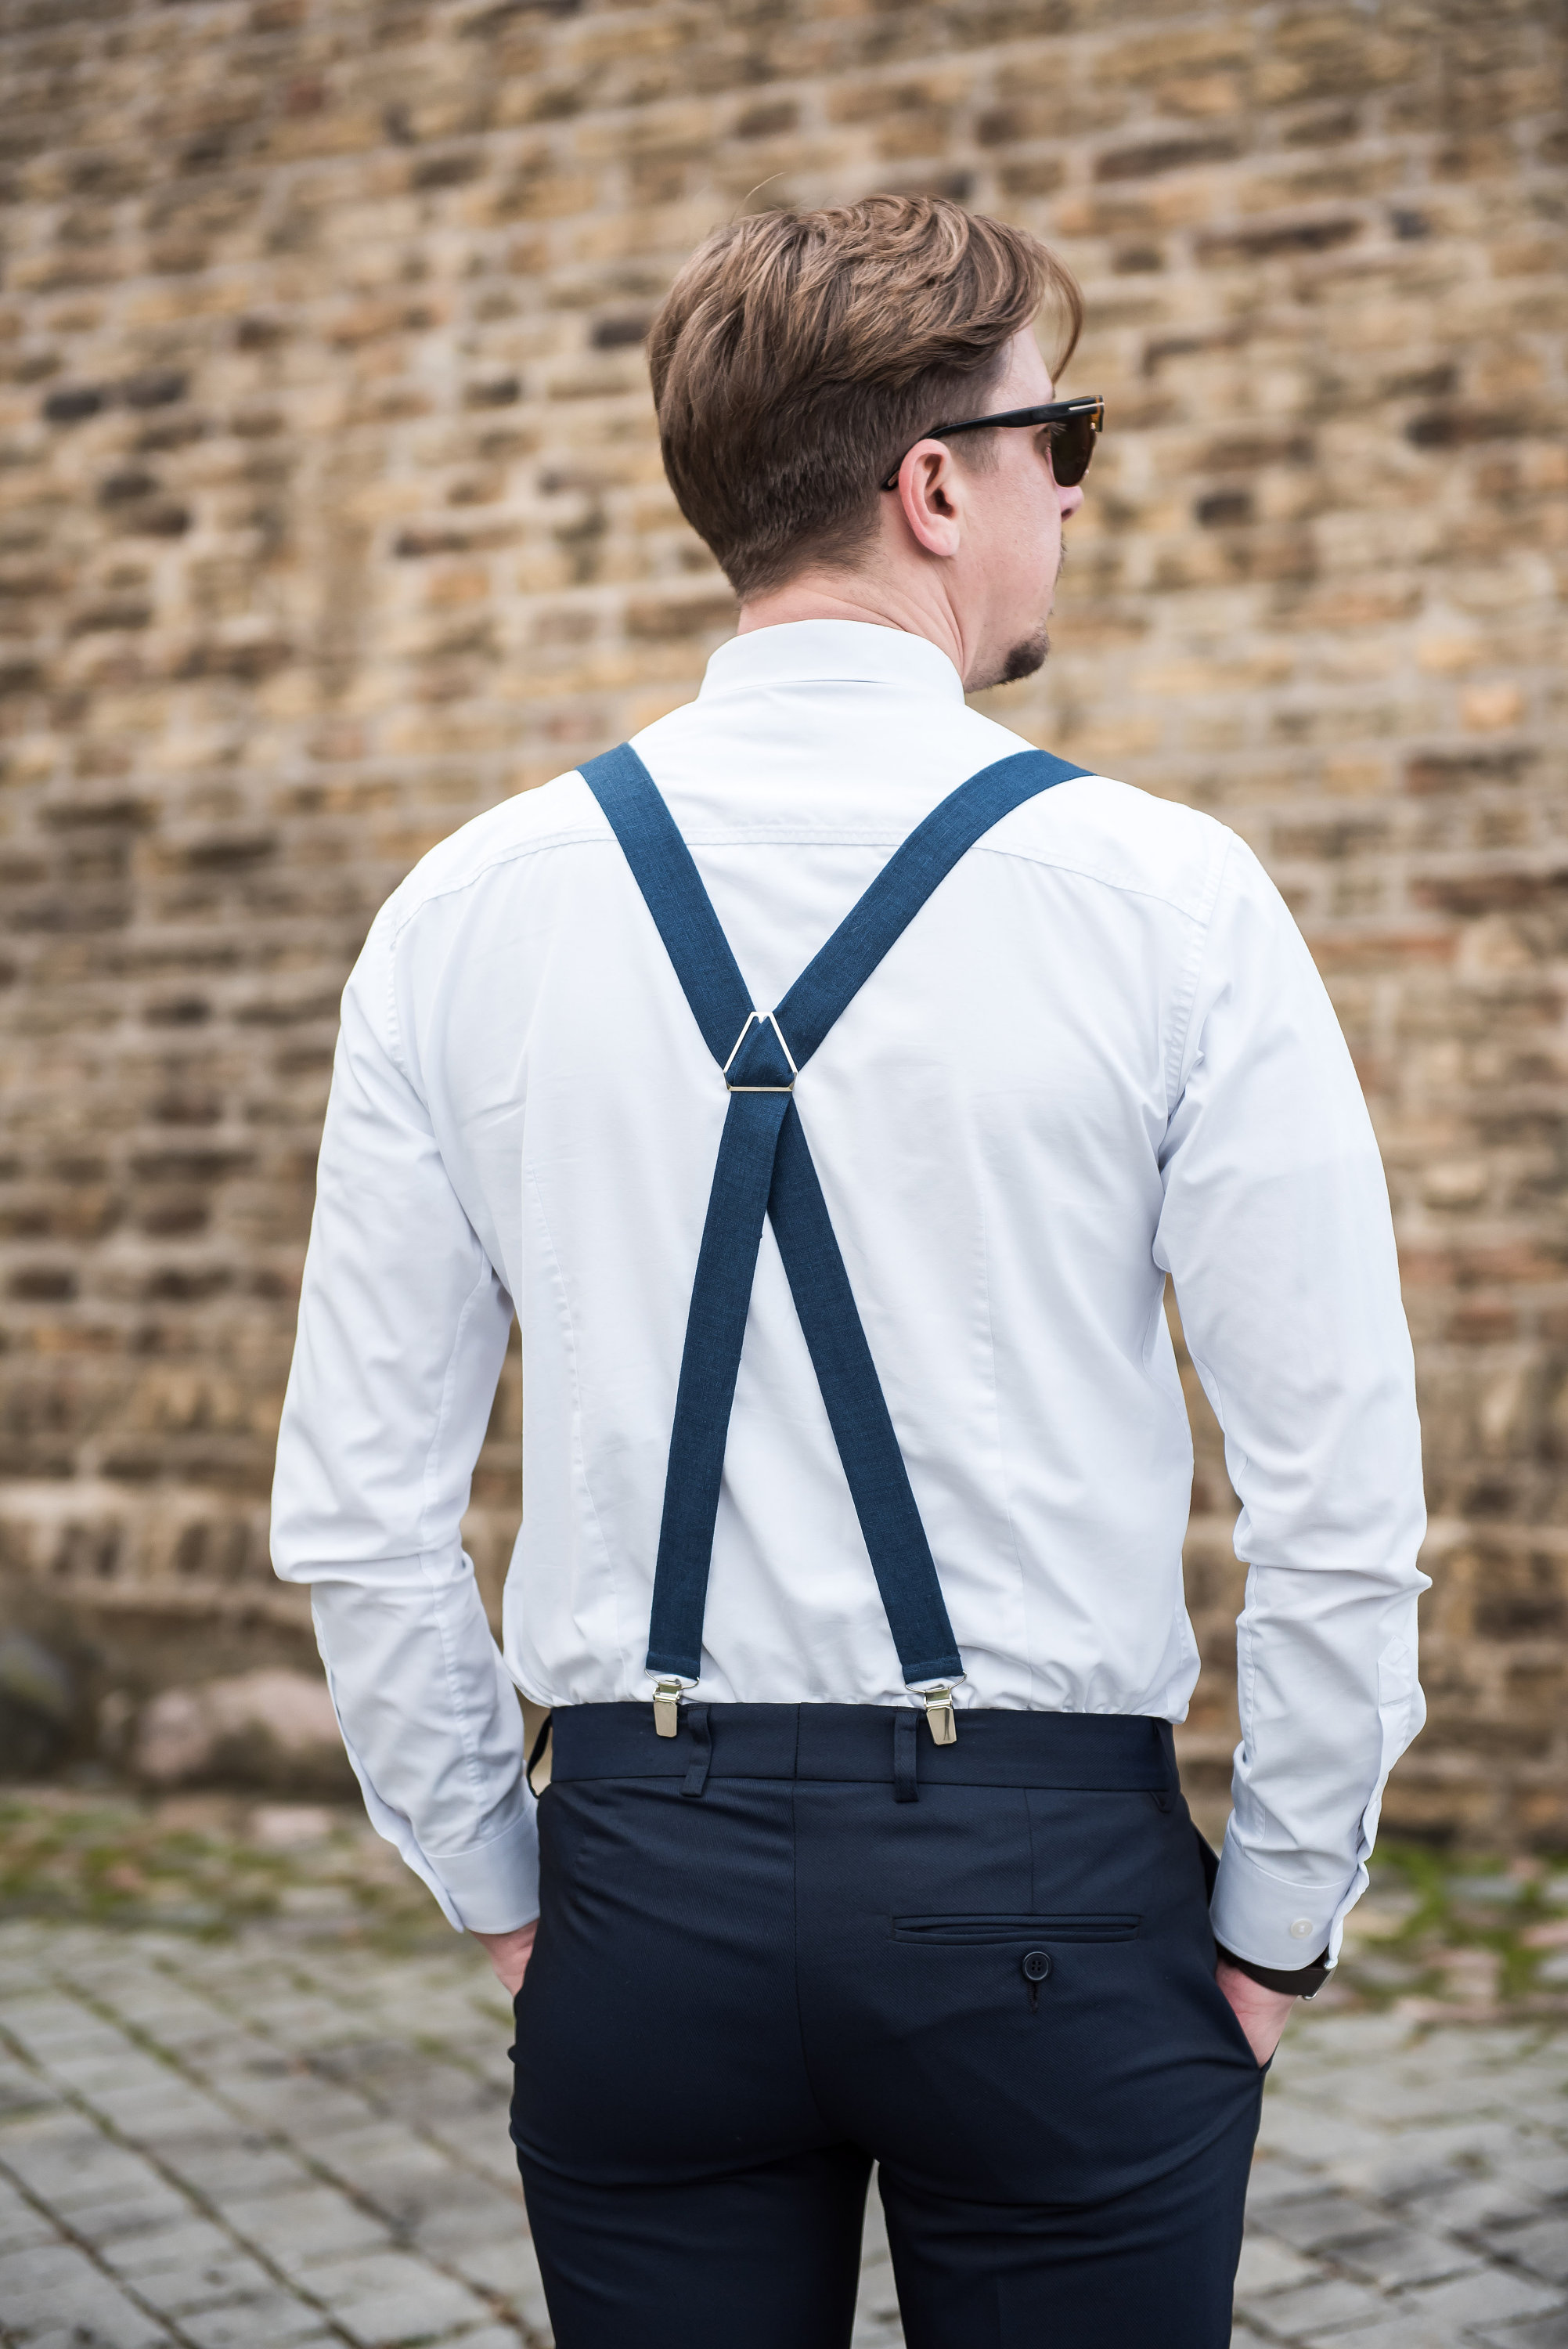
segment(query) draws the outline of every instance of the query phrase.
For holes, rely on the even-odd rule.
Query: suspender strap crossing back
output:
[[[978,772],[943,801],[900,847],[771,1014],[758,1013],[684,839],[640,758],[625,744],[580,768],[616,836],[730,1094],[691,1295],[666,1474],[646,1666],[655,1674],[698,1680],[706,1595],[727,1433],[764,1216],[769,1216],[907,1685],[957,1679],[963,1669],[927,1540],[792,1093],[796,1075],[955,862],[1006,813],[1055,784],[1088,771],[1041,751],[1021,751]]]

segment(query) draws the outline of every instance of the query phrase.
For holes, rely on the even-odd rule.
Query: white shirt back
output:
[[[1230,1945],[1264,1963],[1304,1963],[1352,1895],[1376,1787],[1418,1722],[1413,1616],[1422,1514],[1411,1372],[1381,1165],[1347,1052],[1305,947],[1255,858],[1212,819],[1097,777],[1064,782],[1005,818],[950,874],[810,1061],[795,1094],[965,1658],[964,1705],[1182,1715],[1199,1668],[1180,1576],[1191,1468],[1186,1415],[1161,1304],[1169,1270],[1243,1503],[1237,1548],[1252,1561]],[[645,1698],[649,1606],[685,1316],[727,1096],[618,844],[575,773],[500,806],[431,853],[382,911],[348,990],[275,1497],[277,1570],[312,1582],[334,1692],[375,1816],[468,1923],[517,1902],[531,1828],[500,1683],[457,1537],[513,1304],[524,1350],[523,1520],[505,1598],[505,1663],[522,1690],[550,1705]],[[969,774],[1025,745],[965,706],[958,676],[934,646],[887,629],[810,622],[741,636],[716,654],[698,698],[634,739],[692,853],[759,1011],[775,1003],[909,832]],[[701,1695],[715,1702],[909,1702],[772,1233],[765,1229],[731,1423],[707,1596]],[[1272,1687],[1257,1719],[1257,1641]]]

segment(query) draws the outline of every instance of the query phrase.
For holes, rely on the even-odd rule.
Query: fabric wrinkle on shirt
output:
[[[1194,1364],[1222,1424],[1250,1576],[1237,1649],[1243,1744],[1212,1915],[1222,1941],[1256,1963],[1287,1968],[1330,1941],[1362,1884],[1383,1779],[1423,1717],[1415,1660],[1422,1510],[1413,1380],[1383,1173],[1358,1084],[1322,983],[1280,897],[1244,843],[1204,814],[1096,777],[1069,781],[1006,816],[949,875],[800,1073],[797,1099],[967,1668],[957,1704],[1184,1716],[1199,1663],[1181,1585],[1192,1454],[1161,1294],[1172,1276]],[[505,1930],[535,1908],[535,1834],[511,1680],[544,1704],[647,1699],[648,1609],[686,1312],[727,1095],[611,830],[575,772],[490,810],[429,854],[380,912],[347,988],[273,1501],[276,1569],[309,1585],[335,1702],[371,1814],[459,1924]],[[761,1012],[771,1008],[902,840],[958,782],[1024,744],[965,704],[957,673],[925,640],[868,626],[810,621],[739,636],[715,654],[698,698],[633,738],[686,840]],[[765,1229],[726,1455],[698,1701],[896,1704],[909,1701],[771,1231]],[[507,1586],[502,1662],[458,1536],[515,1306],[523,1336],[525,1513]]]

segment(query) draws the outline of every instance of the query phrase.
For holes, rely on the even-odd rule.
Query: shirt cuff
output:
[[[1236,1957],[1272,1971],[1294,1972],[1312,1964],[1336,1940],[1332,1930],[1345,1904],[1346,1887],[1338,1879],[1329,1886],[1294,1883],[1262,1869],[1235,1841],[1233,1817],[1227,1829],[1211,1907],[1211,1922],[1216,1941]]]
[[[539,1912],[539,1860],[535,1805],[528,1795],[525,1809],[498,1837],[459,1852],[424,1854],[429,1880],[449,1918],[464,1930],[488,1934],[513,1931],[536,1918]]]

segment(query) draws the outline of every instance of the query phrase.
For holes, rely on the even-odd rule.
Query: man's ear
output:
[[[942,440],[927,440],[918,443],[905,454],[899,470],[897,492],[904,522],[917,545],[937,559],[951,559],[958,550],[964,499],[958,467],[951,450]]]

